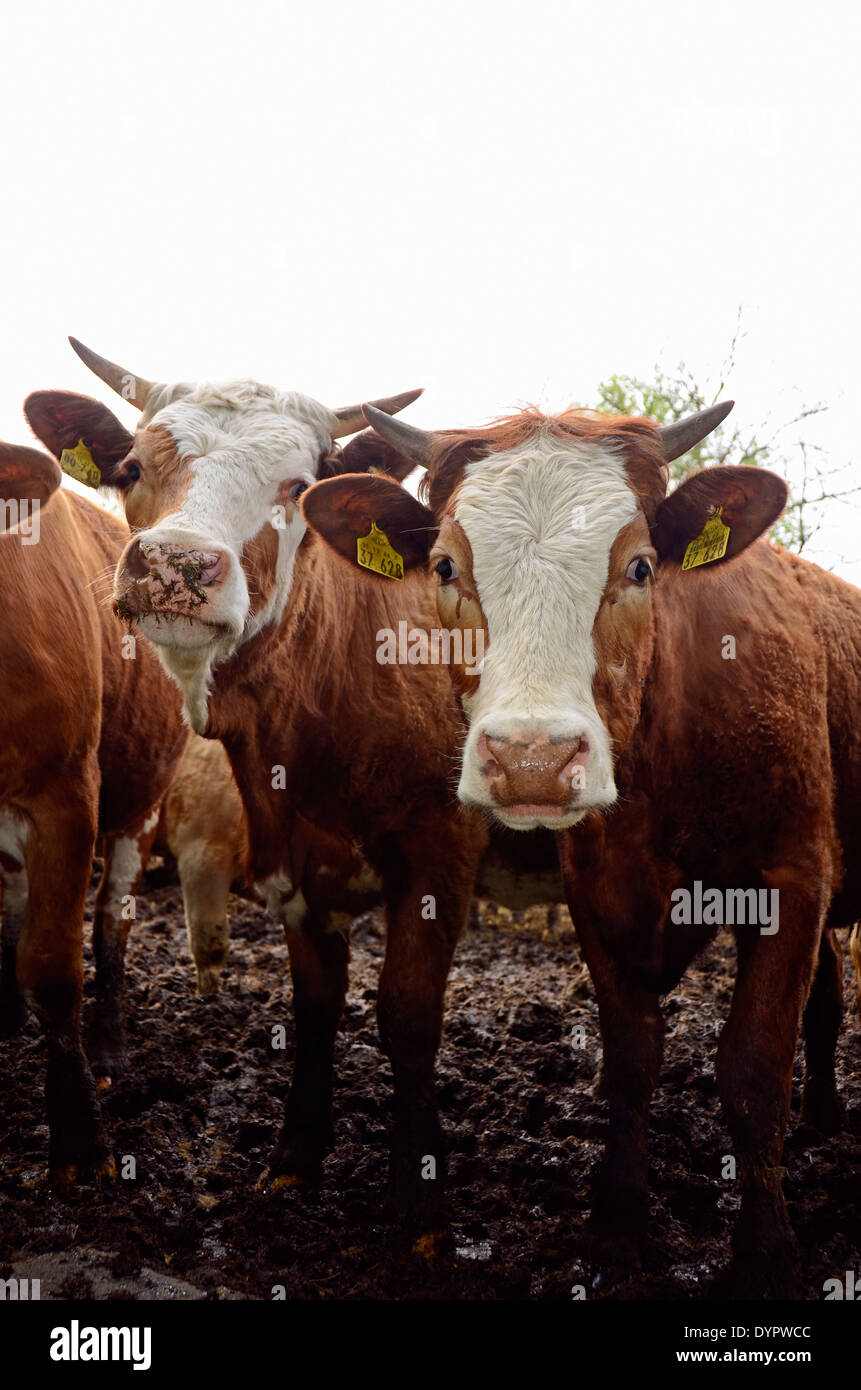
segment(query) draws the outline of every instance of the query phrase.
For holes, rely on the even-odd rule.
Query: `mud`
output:
[[[730,938],[719,938],[666,1003],[668,1032],[664,1072],[652,1109],[652,1216],[644,1272],[605,1294],[592,1289],[585,1266],[589,1173],[601,1149],[607,1114],[591,1093],[601,1053],[596,1005],[568,918],[552,928],[541,911],[520,922],[487,903],[461,942],[449,985],[446,1030],[437,1068],[441,1106],[449,1141],[453,1248],[432,1262],[404,1247],[383,1216],[391,1072],[377,1047],[374,1002],[385,937],[378,916],[364,916],[354,926],[351,989],[338,1047],[337,1142],[318,1190],[266,1193],[254,1189],[279,1126],[294,1038],[286,948],[260,907],[232,899],[232,949],[220,996],[195,998],[178,886],[164,871],[148,876],[128,954],[128,1002],[131,1069],[104,1097],[121,1171],[134,1172],[106,1191],[83,1187],[73,1202],[52,1197],[46,1181],[47,1139],[43,1104],[44,1046],[32,1018],[19,1039],[0,1045],[0,1277],[40,1277],[42,1298],[271,1298],[277,1285],[288,1298],[570,1299],[572,1284],[585,1283],[588,1298],[701,1299],[717,1295],[738,1199],[736,1184],[721,1178],[721,1160],[731,1147],[719,1113],[714,1077],[715,1042],[731,996],[734,949]],[[802,1246],[806,1297],[821,1300],[823,1281],[861,1265],[861,1031],[848,1003],[838,1063],[849,1128],[828,1140],[797,1124],[802,1060],[796,1059],[792,1127],[786,1152],[788,1206]],[[287,1050],[272,1049],[272,1028],[284,1024]],[[93,1000],[92,958],[87,950],[87,1000]]]

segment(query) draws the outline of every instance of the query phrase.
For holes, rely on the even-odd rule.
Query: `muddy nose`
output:
[[[501,805],[569,805],[577,792],[584,789],[589,746],[585,735],[569,739],[552,739],[545,735],[529,740],[482,735],[479,745],[479,754],[492,796]]]
[[[208,600],[207,589],[222,583],[229,570],[229,559],[225,552],[215,549],[184,549],[171,542],[161,542],[138,537],[129,544],[122,567],[125,583],[120,579],[121,601],[125,616],[129,613],[161,612],[192,617]]]
[[[138,550],[142,564],[146,566],[145,577],[158,580],[167,588],[173,586],[195,592],[199,588],[214,585],[226,567],[226,557],[221,551],[181,550],[172,545],[159,543],[142,544],[138,541]]]

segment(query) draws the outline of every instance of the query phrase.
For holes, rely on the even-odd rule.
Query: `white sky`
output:
[[[64,341],[69,332],[141,375],[164,380],[249,376],[306,392],[334,406],[423,384],[427,392],[407,418],[428,428],[478,423],[530,400],[551,409],[594,399],[597,383],[615,370],[645,377],[683,358],[701,381],[718,369],[742,304],[748,333],[731,387],[742,424],[787,420],[804,403],[827,399],[832,411],[806,429],[837,467],[858,458],[856,397],[859,374],[859,61],[861,6],[842,3],[624,2],[438,0],[418,7],[383,0],[120,5],[77,0],[75,5],[29,3],[4,10],[4,73],[0,91],[0,312],[0,437],[29,441],[20,403],[32,388],[62,387],[100,396],[131,423],[131,411],[88,373]],[[861,493],[854,508],[834,504],[813,556],[861,583]]]

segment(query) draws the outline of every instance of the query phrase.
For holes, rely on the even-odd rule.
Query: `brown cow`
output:
[[[739,1160],[744,1195],[735,1237],[734,1277],[738,1291],[754,1296],[794,1291],[797,1257],[781,1190],[781,1159],[797,1034],[803,1016],[807,1058],[803,1116],[828,1131],[841,1123],[833,1058],[842,1010],[839,957],[832,930],[861,916],[861,592],[804,560],[758,539],[784,507],[786,487],[775,475],[752,468],[715,467],[695,475],[667,497],[668,463],[704,437],[728,412],[729,404],[661,430],[650,422],[571,412],[551,418],[529,411],[487,428],[431,435],[366,411],[384,441],[427,466],[428,507],[378,477],[321,482],[302,500],[307,519],[354,565],[357,539],[375,523],[408,566],[428,560],[438,576],[438,607],[444,625],[481,628],[488,646],[480,677],[452,671],[470,727],[460,763],[459,799],[511,828],[555,828],[568,899],[598,996],[604,1051],[602,1091],[609,1103],[611,1130],[592,1205],[599,1265],[609,1272],[635,1265],[647,1217],[647,1108],[660,1069],[664,1028],[660,1002],[723,921],[735,924],[739,965],[733,1005],[717,1051],[718,1087]]]
[[[158,817],[158,804],[176,768],[186,735],[176,694],[146,645],[122,643],[105,600],[106,579],[129,536],[123,523],[67,490],[59,490],[60,471],[53,459],[32,449],[0,444],[0,488],[8,520],[12,509],[38,500],[39,536],[25,536],[21,522],[0,540],[0,585],[7,615],[0,627],[4,733],[0,755],[0,866],[3,888],[3,936],[0,1031],[8,1037],[20,1024],[25,1002],[40,1016],[48,1046],[46,1093],[50,1138],[49,1164],[54,1184],[67,1189],[79,1175],[112,1175],[113,1162],[80,1038],[83,910],[97,832],[105,862],[94,919],[94,948],[98,965],[93,1066],[105,1081],[122,1068],[125,1058],[122,997],[123,958],[137,882]]]
[[[437,1222],[443,1160],[433,1081],[445,983],[455,941],[465,919],[484,833],[479,819],[458,808],[450,776],[464,728],[447,674],[438,666],[424,667],[421,681],[401,665],[377,662],[378,633],[404,621],[428,625],[434,610],[433,585],[421,574],[379,589],[364,586],[304,527],[298,496],[319,477],[362,464],[363,440],[334,453],[332,440],[365,424],[358,407],[337,414],[306,397],[242,381],[226,387],[167,387],[145,383],[79,348],[100,375],[144,409],[134,437],[98,402],[60,392],[31,396],[27,409],[33,426],[57,455],[82,436],[99,455],[102,481],[120,491],[134,534],[116,570],[116,610],[152,641],[183,693],[187,718],[196,730],[224,742],[247,814],[252,875],[285,925],[294,989],[298,1049],[284,1124],[268,1169],[276,1182],[316,1178],[330,1137],[333,1049],[346,991],[348,951],[344,922],[381,890],[388,914],[388,938],[377,1003],[381,1038],[394,1072],[393,1194],[397,1208],[423,1224]],[[386,402],[393,411],[415,397],[412,393]]]

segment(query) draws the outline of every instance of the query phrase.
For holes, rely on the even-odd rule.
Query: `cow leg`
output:
[[[850,935],[849,942],[850,953],[856,973],[856,987],[855,1002],[857,1015],[861,1020],[861,923],[856,922]]]
[[[378,1017],[381,1045],[392,1064],[394,1087],[394,1118],[390,1170],[390,1206],[394,1216],[411,1230],[432,1231],[444,1221],[445,1150],[435,1091],[434,1066],[442,1029],[444,991],[454,949],[468,912],[478,854],[452,838],[450,825],[444,820],[411,837],[399,847],[399,863],[410,870],[408,876],[401,874],[397,886],[387,881],[388,935],[378,994]]]
[[[26,1005],[17,984],[16,963],[18,942],[22,931],[27,899],[27,876],[26,869],[23,864],[17,869],[9,868],[3,869],[2,924],[2,934],[0,938],[0,1037],[11,1037],[19,1030],[26,1017]]]
[[[95,825],[87,805],[74,806],[66,796],[49,807],[32,810],[32,829],[27,848],[28,897],[17,954],[17,978],[21,992],[42,1023],[47,1045],[46,1097],[49,1132],[49,1164],[53,1185],[66,1192],[80,1176],[113,1177],[116,1171],[101,1118],[93,1076],[82,1048],[80,1026],[83,977],[82,949],[84,905],[91,867]]]
[[[806,1051],[806,1065],[801,1114],[802,1121],[825,1134],[834,1133],[843,1127],[845,1120],[844,1109],[837,1088],[835,1074],[835,1055],[843,1014],[843,976],[840,946],[833,931],[826,929],[822,933],[818,965],[803,1017],[803,1027]]]
[[[717,1063],[718,1088],[738,1159],[742,1186],[741,1212],[734,1232],[732,1282],[737,1296],[749,1298],[798,1297],[798,1248],[789,1223],[782,1191],[782,1153],[790,1106],[792,1070],[802,1013],[807,998],[817,954],[824,907],[815,892],[778,874],[764,874],[765,882],[775,888],[780,880],[780,923],[774,936],[760,935],[755,926],[737,929],[738,973],[730,1013],[719,1043]],[[818,882],[813,869],[810,882]]]
[[[230,938],[228,916],[228,901],[232,878],[231,866],[224,862],[223,845],[214,845],[211,850],[204,843],[198,842],[181,851],[176,859],[182,890],[189,947],[195,963],[198,995],[213,995],[219,993],[221,972],[229,951]]]
[[[603,1050],[599,1095],[609,1104],[609,1126],[605,1152],[593,1179],[591,1223],[594,1261],[598,1281],[612,1283],[639,1268],[649,1209],[648,1172],[648,1110],[662,1063],[665,1026],[658,995],[638,987],[603,947],[594,927],[579,910],[576,920],[579,939],[596,990]]]
[[[312,912],[301,890],[286,908],[285,925],[293,986],[296,1045],[294,1070],[286,1104],[285,1120],[267,1171],[274,1189],[297,1182],[315,1182],[320,1180],[323,1159],[332,1142],[333,1067],[335,1039],[346,996],[348,976],[349,946],[348,928],[326,930],[331,923],[326,915]]]
[[[124,833],[104,837],[104,869],[97,892],[93,928],[93,945],[96,967],[96,997],[90,1044],[93,1067],[100,1088],[104,1088],[127,1068],[127,1045],[125,1023],[125,956],[130,929],[135,912],[134,897],[155,836],[158,814],[157,809]]]

